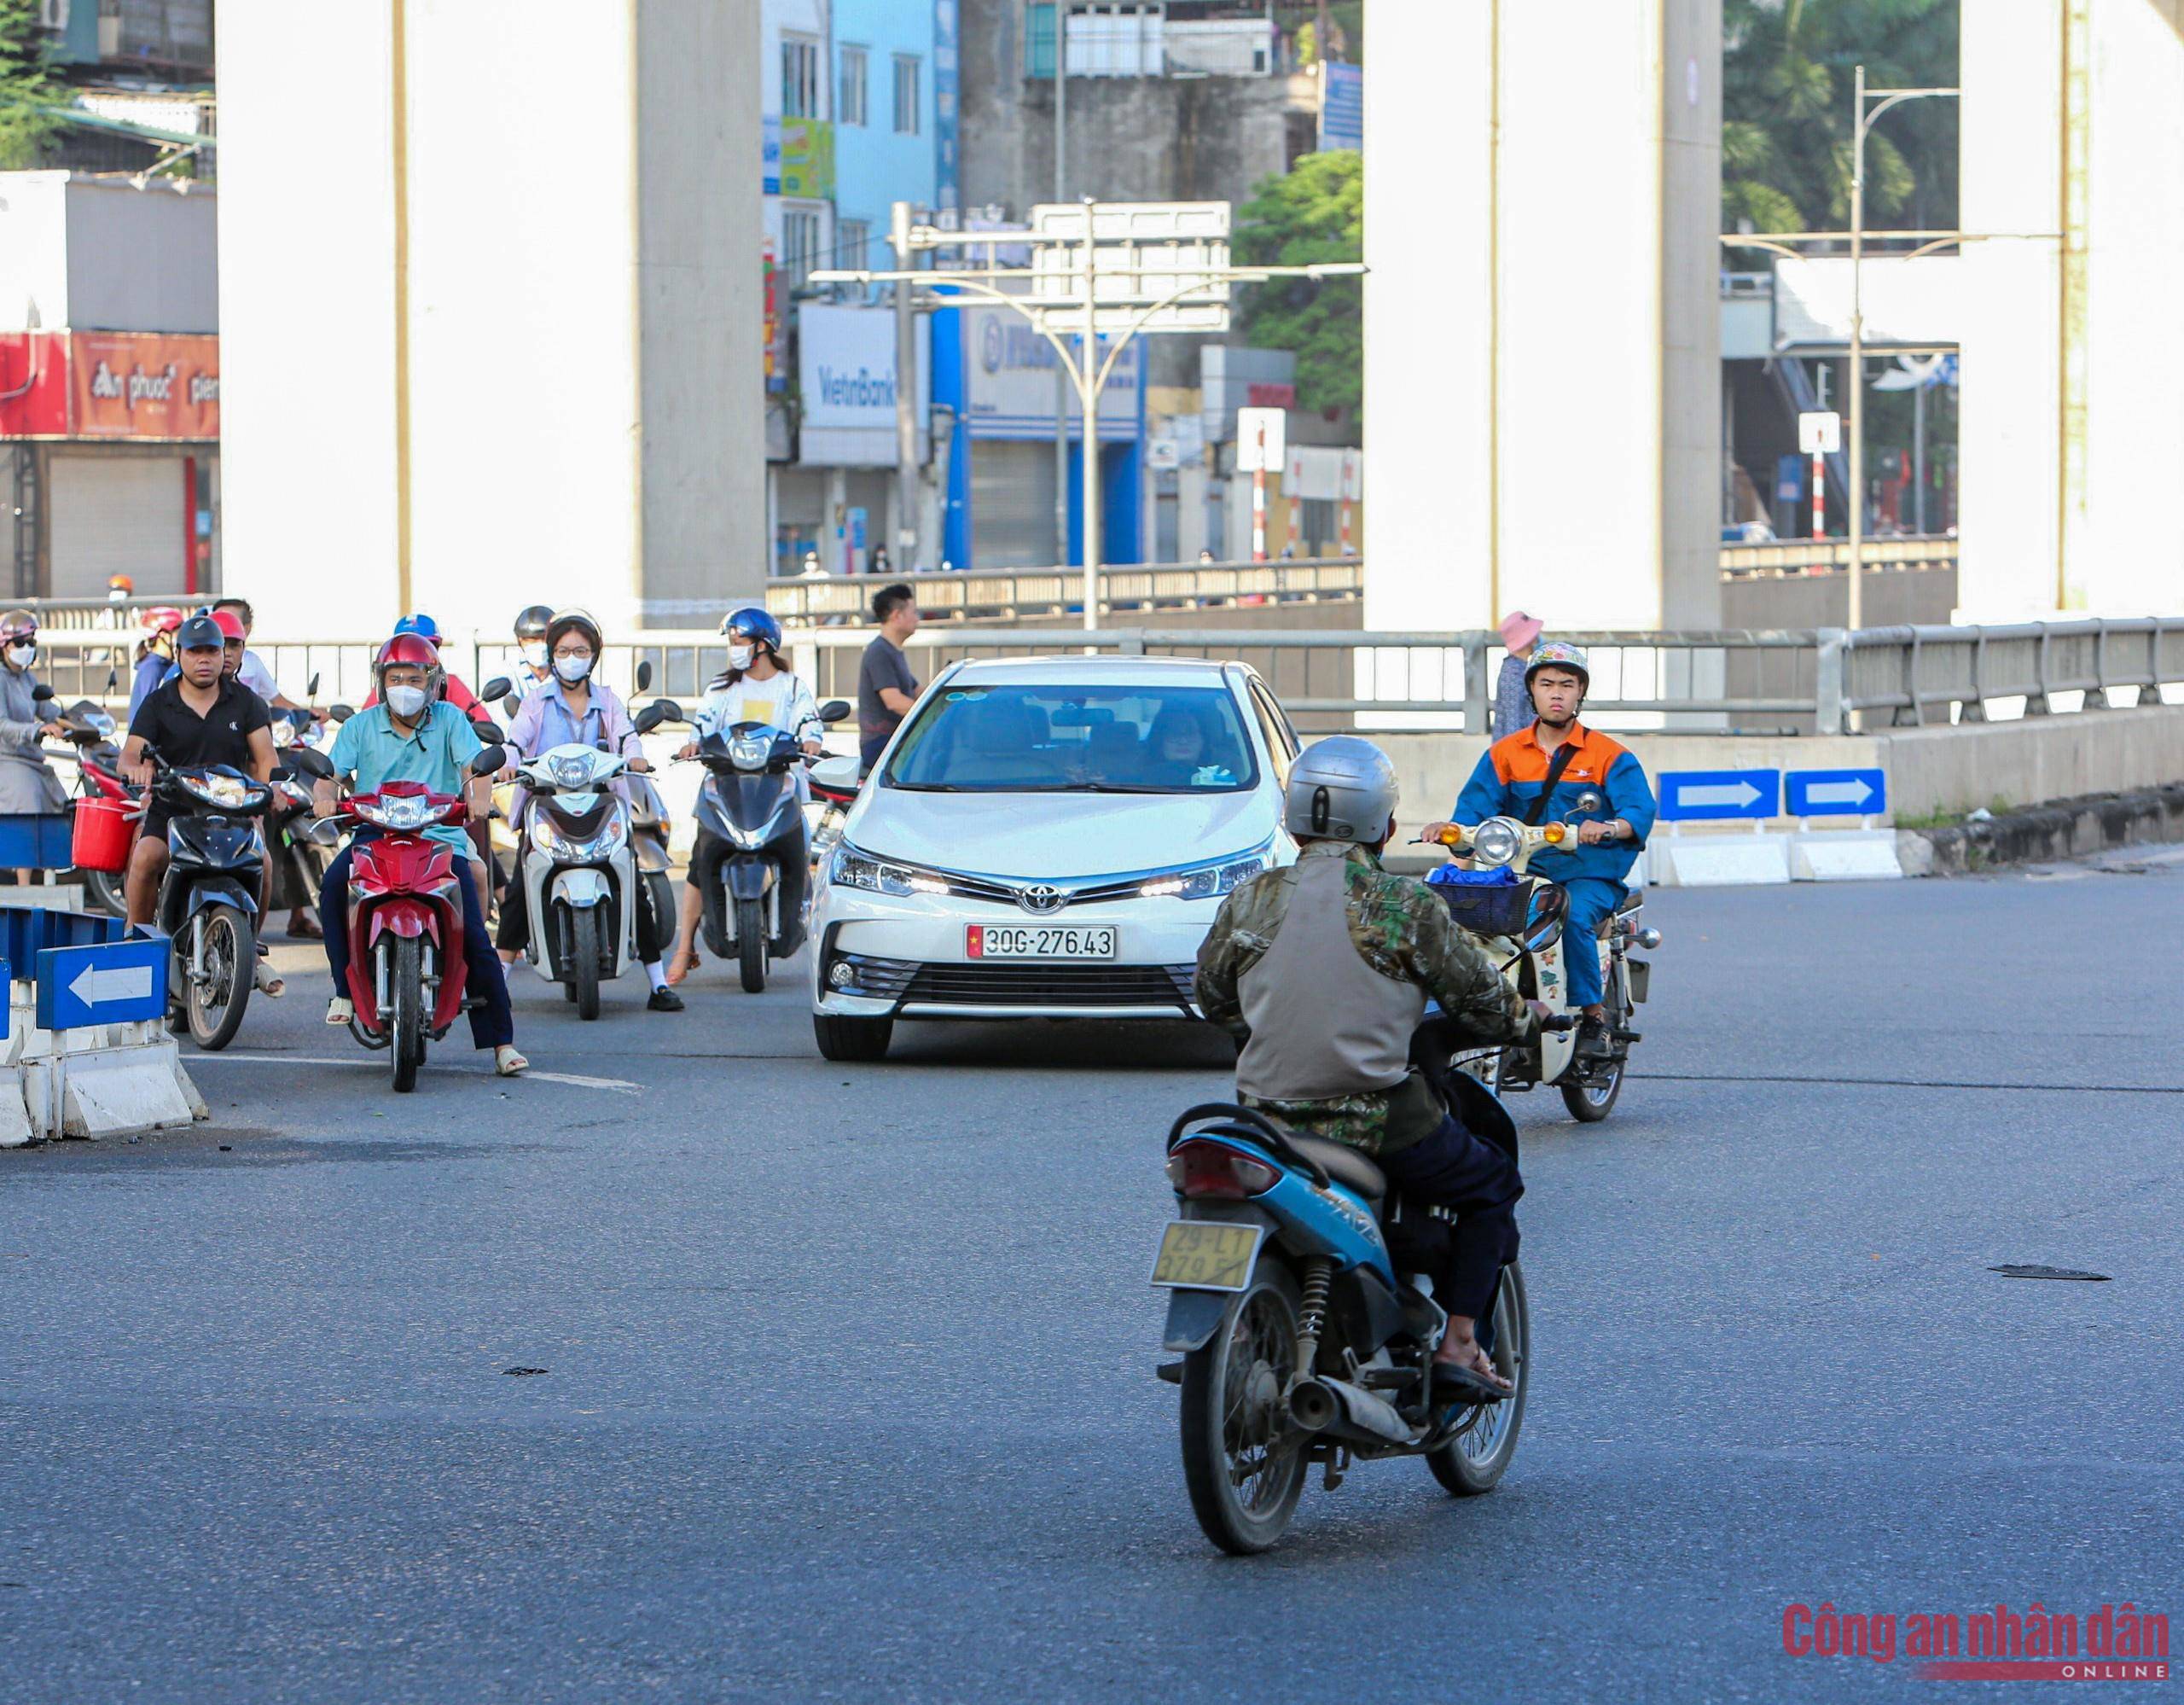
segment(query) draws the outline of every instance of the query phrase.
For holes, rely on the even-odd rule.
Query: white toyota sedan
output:
[[[865,782],[820,876],[810,918],[815,1035],[828,1060],[874,1060],[885,1056],[897,1020],[1064,1017],[1169,1019],[1194,1015],[1194,957],[1225,894],[1296,852],[1281,825],[1282,786],[1299,745],[1285,714],[1256,672],[1240,663],[1202,660],[1066,656],[958,662],[943,671],[922,695]]]

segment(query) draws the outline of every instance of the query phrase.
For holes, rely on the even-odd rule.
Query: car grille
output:
[[[943,963],[926,963],[842,952],[830,962],[828,985],[838,992],[919,1004],[1080,1007],[1167,1005],[1187,1010],[1194,996],[1194,965]],[[848,965],[852,982],[836,981],[833,964]]]

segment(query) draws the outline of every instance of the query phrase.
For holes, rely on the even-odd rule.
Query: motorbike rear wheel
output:
[[[741,986],[746,992],[757,993],[764,990],[767,969],[767,935],[763,901],[759,899],[735,900],[736,934]]]
[[[1491,1491],[1505,1473],[1515,1451],[1528,1395],[1530,1368],[1529,1307],[1520,1264],[1513,1261],[1504,1269],[1495,1303],[1492,1359],[1497,1370],[1515,1386],[1514,1396],[1501,1403],[1478,1405],[1469,1423],[1449,1444],[1426,1455],[1427,1464],[1438,1481],[1454,1497],[1476,1496]]]
[[[254,934],[249,919],[236,907],[219,904],[206,909],[197,926],[202,929],[206,975],[201,982],[193,976],[184,978],[184,1006],[189,1033],[199,1047],[209,1052],[224,1049],[238,1031],[254,981],[257,960]],[[178,940],[176,951],[188,951]]]
[[[570,986],[579,1019],[587,1021],[596,1020],[600,1013],[600,963],[599,919],[596,908],[572,907],[566,911]]]
[[[1183,1359],[1180,1411],[1182,1452],[1186,1485],[1194,1514],[1208,1539],[1224,1551],[1242,1556],[1266,1551],[1285,1533],[1301,1495],[1308,1462],[1301,1447],[1275,1454],[1270,1449],[1281,1425],[1281,1399],[1294,1368],[1299,1300],[1296,1285],[1284,1267],[1263,1260],[1248,1288],[1234,1301],[1212,1339]]]
[[[1606,1120],[1616,1103],[1625,1074],[1627,1060],[1618,1058],[1598,1074],[1589,1074],[1589,1081],[1564,1081],[1560,1091],[1566,1108],[1574,1120],[1585,1124]],[[1633,1010],[1627,998],[1625,974],[1621,960],[1615,961],[1612,966],[1605,1004],[1612,1028],[1627,1028]]]
[[[86,870],[82,872],[87,899],[90,905],[113,917],[125,918],[127,913],[123,877],[121,874],[100,870]]]
[[[422,971],[421,941],[415,936],[394,937],[388,986],[390,1011],[387,1019],[394,1091],[404,1093],[413,1091],[426,1050],[426,1032],[423,1006],[426,992]]]

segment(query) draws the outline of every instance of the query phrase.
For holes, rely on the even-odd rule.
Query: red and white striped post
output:
[[[1816,541],[1826,538],[1825,515],[1824,455],[1816,451],[1811,457],[1811,489],[1812,501],[1811,538]]]
[[[1263,424],[1257,428],[1258,451],[1253,474],[1252,499],[1252,560],[1256,562],[1266,562],[1266,532],[1267,514],[1265,461],[1266,442]]]

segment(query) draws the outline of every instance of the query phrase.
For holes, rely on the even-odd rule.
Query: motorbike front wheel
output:
[[[600,1012],[600,969],[599,917],[595,907],[572,907],[567,912],[570,986],[579,1019],[587,1021],[596,1020]]]
[[[184,1004],[189,1032],[199,1047],[209,1052],[225,1048],[238,1031],[253,983],[256,964],[255,937],[249,920],[237,907],[218,905],[206,908],[197,922],[202,932],[205,975],[201,981],[193,975],[185,980]],[[177,942],[177,951],[186,951],[182,942]]]
[[[1466,1426],[1450,1442],[1426,1457],[1434,1477],[1454,1497],[1476,1496],[1494,1489],[1513,1457],[1527,1400],[1530,1368],[1528,1303],[1520,1265],[1513,1261],[1503,1270],[1494,1306],[1492,1359],[1498,1371],[1515,1386],[1514,1395],[1502,1402],[1478,1405]]]
[[[767,938],[764,905],[761,899],[752,899],[735,901],[737,941],[741,987],[746,992],[757,993],[764,990],[767,969]]]
[[[387,1017],[394,1091],[405,1093],[413,1091],[426,1051],[426,1029],[423,1007],[426,993],[422,969],[422,946],[419,937],[394,937],[388,986],[391,1011]]]
[[[1286,1531],[1301,1495],[1307,1464],[1302,1447],[1275,1451],[1282,1427],[1281,1400],[1295,1366],[1298,1296],[1294,1282],[1280,1265],[1263,1261],[1247,1289],[1236,1298],[1211,1340],[1185,1357],[1182,1376],[1181,1439],[1185,1481],[1194,1514],[1208,1539],[1222,1550],[1239,1556],[1262,1551],[1275,1545]]]

